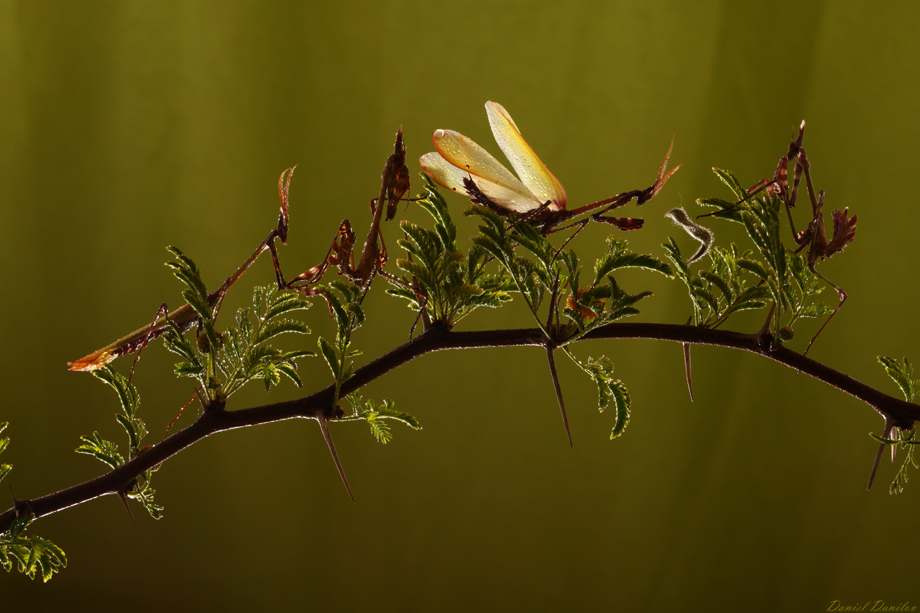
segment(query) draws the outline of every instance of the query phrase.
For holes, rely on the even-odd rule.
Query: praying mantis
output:
[[[270,251],[279,289],[291,289],[310,295],[317,293],[310,288],[320,280],[331,264],[357,285],[366,287],[387,260],[380,229],[384,208],[380,203],[386,203],[387,220],[391,220],[395,214],[397,204],[410,189],[408,169],[405,163],[406,149],[402,139],[402,127],[397,133],[393,154],[388,157],[382,176],[380,195],[371,201],[373,216],[359,261],[354,261],[355,236],[348,219],[343,220],[328,253],[321,263],[287,281],[282,274],[275,241],[286,244],[289,227],[289,188],[295,167],[283,170],[278,182],[280,205],[278,222],[247,260],[215,291],[209,294],[208,301],[216,313],[230,288],[266,250]],[[188,304],[167,313],[164,304],[158,311],[152,324],[143,327],[77,360],[67,363],[71,371],[91,371],[101,368],[117,358],[137,352],[149,342],[165,333],[167,321],[171,321],[185,331],[194,324],[198,316]]]
[[[748,195],[728,207],[697,217],[702,218],[732,210],[764,190],[768,196],[780,198],[786,211],[797,252],[805,250],[808,269],[837,292],[838,304],[809,342],[803,355],[808,352],[819,335],[844,304],[848,297],[845,291],[826,277],[816,269],[817,263],[842,251],[855,237],[857,216],[848,217],[848,208],[833,211],[832,216],[834,228],[830,240],[826,235],[823,210],[825,191],[815,189],[811,173],[811,167],[804,145],[805,120],[799,125],[797,137],[790,142],[787,152],[780,158],[772,179],[761,180],[748,190]],[[796,232],[792,211],[797,203],[798,191],[803,175],[805,179],[811,208],[811,216],[805,230]],[[788,167],[794,160],[793,181],[789,186]]]
[[[386,263],[387,257],[380,226],[386,210],[386,220],[391,220],[395,215],[398,203],[410,189],[409,171],[406,165],[406,152],[401,125],[397,132],[393,153],[387,158],[381,178],[381,187],[377,198],[371,200],[372,218],[360,256],[356,263],[354,252],[356,238],[348,219],[343,220],[326,256],[321,263],[288,280],[283,275],[278,257],[276,241],[286,244],[289,227],[289,191],[294,168],[285,169],[279,177],[278,186],[280,205],[278,222],[247,260],[214,291],[208,295],[207,302],[215,318],[229,289],[266,250],[270,252],[279,289],[297,291],[307,295],[322,294],[324,290],[315,287],[331,265],[366,293],[375,276]],[[141,351],[150,341],[166,333],[170,322],[184,332],[194,326],[200,317],[188,304],[169,312],[164,302],[151,323],[77,360],[67,363],[71,371],[92,371],[102,368],[120,356],[137,354],[131,370],[132,375]],[[312,417],[317,420],[328,448],[349,496],[354,499],[327,425],[329,418],[338,416],[337,407],[329,407],[330,414],[316,412]],[[205,405],[205,410],[223,410],[223,406],[210,407]]]
[[[508,112],[499,103],[487,102],[486,109],[496,139],[520,177],[515,176],[472,140],[454,131],[438,129],[433,135],[436,151],[421,157],[421,166],[437,183],[455,191],[465,192],[473,202],[489,206],[505,214],[519,214],[524,221],[538,227],[544,235],[574,228],[574,232],[567,242],[592,220],[613,225],[622,230],[634,230],[643,226],[643,219],[611,216],[607,213],[635,199],[639,206],[657,195],[667,180],[678,168],[666,169],[673,145],[669,148],[654,183],[646,189],[630,191],[571,210],[566,210],[566,191],[528,145]],[[411,188],[401,127],[397,134],[393,152],[386,161],[377,198],[371,201],[372,218],[360,255],[356,258],[355,250],[357,239],[349,219],[343,220],[325,257],[319,264],[290,279],[283,275],[277,251],[277,243],[286,244],[289,226],[289,190],[294,168],[283,171],[278,182],[280,208],[278,222],[252,254],[206,301],[216,315],[228,290],[265,251],[270,252],[278,287],[312,296],[325,293],[317,284],[331,266],[365,293],[387,261],[387,253],[380,228],[382,222],[393,218],[398,203]],[[199,316],[187,305],[170,312],[162,304],[152,323],[70,364],[71,371],[88,371],[100,368],[121,356],[139,352],[150,341],[165,333],[168,321],[184,332],[196,324]],[[333,413],[315,415],[344,485],[351,496],[351,492],[326,424],[337,408],[329,407]],[[548,337],[546,346],[548,360],[569,442],[571,437],[552,354],[557,345]],[[590,215],[578,221],[574,218]]]
[[[422,156],[419,161],[423,169],[436,183],[453,191],[468,195],[474,203],[487,206],[504,215],[520,214],[532,225],[539,225],[544,235],[573,227],[581,228],[591,220],[611,224],[624,231],[641,228],[645,220],[637,218],[610,217],[604,213],[625,205],[635,197],[639,206],[656,196],[670,176],[678,170],[679,166],[667,171],[667,166],[673,146],[668,151],[653,185],[643,190],[633,190],[571,210],[566,210],[567,198],[564,187],[539,158],[524,138],[508,112],[499,103],[488,101],[485,106],[495,140],[519,176],[513,174],[477,143],[456,131],[439,129],[431,135],[436,151]],[[597,210],[588,218],[563,227],[557,227],[562,223]]]
[[[644,223],[644,219],[609,216],[605,213],[623,206],[635,198],[639,206],[656,196],[670,176],[678,170],[679,166],[667,171],[667,166],[673,147],[673,139],[654,183],[646,189],[630,191],[571,210],[566,209],[567,195],[560,181],[550,172],[523,137],[518,127],[505,108],[496,102],[487,101],[485,107],[494,138],[516,172],[516,176],[477,143],[460,133],[452,130],[438,129],[431,134],[435,152],[427,153],[420,158],[421,167],[438,185],[468,196],[473,203],[486,206],[504,216],[519,216],[519,220],[539,227],[543,235],[574,228],[573,232],[558,250],[557,255],[591,220],[610,224],[624,231],[639,229]],[[545,346],[548,364],[567,437],[571,447],[572,440],[553,355],[557,341],[547,335]],[[590,216],[563,226],[559,225],[586,214]],[[551,302],[550,319],[555,298]]]

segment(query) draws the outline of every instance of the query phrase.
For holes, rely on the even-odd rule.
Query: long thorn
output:
[[[124,507],[130,518],[135,528],[137,528],[137,525],[129,506],[128,503],[126,494],[123,492],[118,492],[119,497],[123,503]]]
[[[546,344],[546,350],[547,358],[551,374],[557,400],[561,413],[570,447],[573,446],[568,420],[561,389],[555,365],[553,354],[554,349],[550,344]]]
[[[15,517],[19,519],[23,514],[27,515],[31,513],[31,508],[28,500],[22,501],[22,502],[18,500],[13,491],[11,484],[7,484],[13,501],[13,509]]]
[[[343,468],[338,456],[327,425],[327,420],[323,414],[317,414],[316,419],[320,426],[323,435],[334,462],[341,478],[353,503],[355,501]]]
[[[881,460],[886,444],[884,443],[880,443],[870,474],[867,487],[867,491],[871,490],[871,487]],[[884,434],[884,438],[889,438],[894,427],[886,416]]]
[[[693,395],[692,375],[691,364],[691,344],[687,343],[682,343],[685,371],[685,376],[688,387],[689,394],[691,402],[694,400]]]

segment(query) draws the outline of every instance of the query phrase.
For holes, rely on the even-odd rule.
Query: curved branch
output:
[[[207,411],[194,423],[146,450],[134,459],[103,475],[63,490],[36,499],[17,501],[14,507],[0,514],[0,532],[5,532],[20,513],[31,513],[41,517],[104,495],[126,492],[138,476],[206,437],[221,431],[297,418],[317,418],[320,414],[331,420],[335,419],[335,411],[331,404],[335,389],[331,385],[313,394],[299,399],[234,411],[218,410]],[[647,339],[711,345],[749,351],[783,364],[837,388],[867,403],[897,427],[908,429],[920,418],[920,406],[887,395],[840,372],[786,348],[770,348],[770,338],[683,325],[638,323],[614,323],[593,330],[576,341],[625,338]],[[431,328],[416,338],[356,370],[351,378],[342,385],[340,393],[346,395],[421,355],[439,350],[516,346],[545,346],[545,334],[538,329],[451,332],[441,328]]]

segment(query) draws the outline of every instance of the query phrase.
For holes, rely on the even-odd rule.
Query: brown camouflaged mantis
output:
[[[401,126],[397,132],[393,153],[387,159],[382,176],[381,188],[378,197],[371,200],[372,220],[359,260],[355,264],[354,253],[355,236],[348,219],[343,220],[328,253],[321,263],[286,281],[280,267],[275,240],[286,243],[289,225],[289,189],[294,167],[282,172],[278,184],[280,211],[277,225],[259,245],[249,258],[215,291],[209,294],[207,300],[216,317],[227,291],[266,250],[270,251],[279,289],[294,290],[307,295],[323,294],[324,290],[313,287],[322,277],[330,265],[366,292],[375,276],[387,261],[387,254],[380,229],[384,208],[387,212],[386,220],[391,220],[395,215],[397,205],[411,187],[406,163],[406,152]],[[164,334],[170,321],[184,333],[199,321],[199,315],[188,304],[171,311],[163,303],[151,323],[73,362],[67,363],[71,371],[92,371],[103,367],[119,357],[137,352],[135,365],[142,349],[152,340]],[[327,421],[341,416],[342,410],[332,405],[327,411],[314,414],[341,478],[352,500],[353,496],[327,426]],[[216,406],[204,406],[205,410],[224,410],[223,403]]]

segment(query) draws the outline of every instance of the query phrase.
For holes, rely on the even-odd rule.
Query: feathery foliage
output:
[[[650,296],[651,291],[632,295],[619,288],[613,272],[625,268],[640,268],[660,273],[670,277],[673,273],[669,265],[649,255],[635,253],[629,250],[625,240],[608,237],[606,252],[594,263],[594,279],[588,286],[581,287],[581,269],[578,255],[572,250],[557,250],[537,228],[521,219],[509,224],[506,218],[487,207],[475,205],[466,213],[478,216],[484,223],[479,226],[480,234],[472,239],[475,246],[482,248],[499,262],[525,300],[535,320],[546,334],[561,345],[576,340],[590,330],[639,312],[635,305],[638,301]],[[551,298],[545,325],[540,310],[547,292]],[[557,332],[551,334],[547,326],[553,326]]]
[[[48,582],[54,574],[67,565],[66,555],[62,549],[49,540],[36,536],[26,536],[26,529],[34,519],[34,515],[28,513],[17,517],[8,531],[0,534],[0,566],[9,573],[14,568],[33,579],[39,574],[44,582]],[[9,464],[0,464],[0,482],[8,475],[13,467]],[[10,437],[2,437],[0,441],[0,453],[6,450],[10,442]],[[7,428],[9,422],[1,422],[0,434]]]
[[[400,422],[415,430],[421,430],[422,426],[415,417],[407,413],[395,410],[395,402],[389,399],[385,399],[379,404],[370,399],[366,399],[356,392],[345,396],[352,409],[352,414],[340,419],[339,421],[366,421],[375,439],[380,443],[385,444],[392,440],[392,432],[385,420]]]
[[[613,378],[613,364],[605,355],[598,358],[590,358],[584,363],[578,362],[579,366],[588,374],[595,383],[598,389],[599,409],[602,412],[612,404],[616,411],[616,421],[610,435],[610,439],[616,438],[622,434],[629,422],[631,401],[627,390],[622,381]]]
[[[0,566],[9,573],[15,565],[17,570],[32,579],[40,575],[44,583],[49,581],[55,573],[68,565],[66,555],[62,549],[49,540],[36,536],[27,536],[25,532],[30,523],[36,518],[32,515],[16,518],[9,531],[0,535]]]
[[[397,242],[407,253],[407,258],[397,260],[397,266],[407,275],[391,283],[395,286],[386,293],[406,299],[413,310],[427,312],[433,325],[443,325],[449,329],[475,309],[481,307],[495,308],[511,299],[510,293],[514,288],[506,274],[488,274],[485,269],[491,257],[482,247],[474,246],[465,255],[456,245],[456,228],[450,216],[447,204],[427,175],[422,175],[426,180],[427,195],[417,202],[434,218],[434,228],[430,230],[404,220],[400,225],[407,237]]]
[[[630,251],[625,240],[609,236],[605,253],[594,262],[592,281],[587,286],[581,286],[582,272],[579,256],[574,250],[557,249],[536,227],[519,218],[510,222],[490,208],[475,205],[466,213],[481,218],[480,234],[472,239],[474,245],[489,253],[503,268],[525,300],[534,318],[552,344],[563,348],[566,355],[595,381],[599,395],[599,409],[603,411],[612,404],[616,410],[616,420],[610,438],[616,438],[626,429],[630,414],[630,398],[624,383],[612,377],[613,365],[606,357],[580,362],[566,347],[591,330],[639,313],[636,303],[652,295],[648,290],[633,295],[621,289],[614,275],[617,271],[627,268],[639,268],[671,277],[675,274],[669,265],[652,256]],[[540,310],[547,293],[551,297],[545,319]],[[555,379],[555,370],[551,362],[551,372]]]
[[[684,283],[690,295],[693,309],[692,320],[693,325],[709,328],[715,328],[726,322],[732,314],[744,310],[763,308],[771,298],[768,288],[761,284],[757,275],[745,274],[753,266],[760,266],[759,262],[750,259],[751,251],[739,254],[736,246],[732,244],[727,248],[714,247],[709,251],[710,269],[693,273],[685,261],[677,244],[671,239],[663,246],[674,267],[675,276]]]
[[[116,419],[126,432],[128,440],[128,451],[127,460],[120,454],[117,443],[103,439],[99,433],[95,432],[90,436],[80,436],[81,445],[74,451],[78,453],[92,456],[114,469],[135,458],[143,452],[142,441],[147,433],[146,425],[137,415],[140,403],[140,397],[135,387],[127,378],[110,367],[106,367],[93,371],[93,375],[111,387],[116,393],[121,403],[122,413],[116,415]],[[131,489],[123,493],[126,497],[139,501],[154,519],[161,519],[164,508],[154,502],[155,491],[151,486],[151,480],[156,468],[145,471],[137,477]]]
[[[360,355],[360,351],[351,349],[351,335],[365,322],[365,314],[361,304],[365,294],[358,286],[341,279],[337,279],[326,285],[319,287],[328,304],[336,330],[334,344],[323,337],[318,338],[319,349],[333,376],[336,386],[333,406],[338,401],[342,384],[350,377],[353,370],[353,357]]]
[[[713,234],[678,208],[668,214],[703,245],[699,252],[687,260],[673,238],[663,245],[668,262],[630,250],[625,240],[610,235],[604,252],[586,272],[573,243],[587,219],[571,224],[579,229],[563,240],[550,231],[573,212],[547,209],[549,202],[522,216],[476,193],[472,177],[465,184],[474,204],[465,214],[478,218],[478,233],[467,250],[458,246],[457,231],[446,202],[426,174],[425,196],[416,201],[431,216],[431,227],[404,221],[399,224],[405,235],[398,243],[407,257],[395,260],[402,277],[383,272],[386,262],[379,207],[358,267],[354,263],[355,234],[345,219],[325,261],[290,281],[283,280],[274,240],[287,240],[289,171],[278,186],[282,204],[278,225],[243,267],[217,291],[209,294],[196,263],[173,246],[168,266],[184,287],[182,295],[187,304],[140,341],[135,333],[127,345],[88,356],[80,363],[116,392],[122,409],[115,417],[128,436],[124,449],[97,432],[81,437],[77,453],[93,456],[113,471],[145,453],[146,424],[138,415],[140,397],[133,383],[103,362],[144,347],[149,338],[161,337],[167,349],[182,359],[175,366],[175,376],[193,379],[203,407],[216,424],[224,416],[227,399],[251,381],[262,380],[266,392],[286,378],[301,388],[297,360],[317,353],[301,349],[284,351],[273,346],[281,336],[311,334],[306,324],[291,316],[310,307],[312,296],[324,299],[335,334],[317,337],[317,347],[335,382],[333,403],[315,414],[345,486],[349,487],[326,422],[365,422],[376,440],[384,445],[393,438],[392,421],[419,431],[421,425],[413,415],[397,410],[392,399],[377,402],[354,392],[345,396],[351,413],[340,410],[341,390],[355,369],[353,335],[365,322],[364,299],[378,273],[393,285],[386,293],[405,300],[439,339],[476,308],[499,307],[519,293],[544,337],[525,330],[528,344],[543,343],[563,420],[569,426],[553,353],[561,349],[597,386],[599,411],[613,410],[612,440],[624,432],[631,417],[631,398],[624,383],[613,376],[614,364],[605,355],[580,361],[570,347],[590,331],[639,313],[638,304],[652,292],[627,293],[615,278],[621,269],[636,268],[679,279],[687,289],[692,306],[691,325],[717,329],[739,311],[769,309],[763,332],[769,331],[773,343],[791,340],[798,320],[833,315],[846,298],[845,292],[814,270],[819,261],[841,251],[854,238],[856,217],[833,211],[834,233],[828,241],[822,222],[823,191],[814,195],[809,165],[802,147],[804,124],[770,180],[747,190],[733,172],[712,169],[735,199],[705,198],[696,203],[715,209],[711,216],[742,225],[752,242],[752,248],[711,246]],[[16,504],[16,519],[0,538],[0,565],[46,581],[67,563],[63,551],[48,540],[24,534],[32,518],[25,502]],[[226,330],[218,330],[216,319],[227,288],[266,249],[273,254],[277,286],[254,288],[251,307],[239,310]],[[901,493],[908,479],[908,469],[920,467],[914,455],[917,432],[888,426],[878,442],[906,452],[889,492]],[[380,196],[388,195],[388,220],[409,187],[399,133],[395,155],[388,159]],[[653,187],[626,193],[594,204],[611,207],[590,217],[625,229],[639,229],[642,219],[604,217],[603,213],[636,197],[640,204],[657,194],[665,179],[666,160]],[[139,501],[156,520],[164,509],[155,503],[151,480],[155,467],[137,475],[123,497]],[[919,388],[908,360],[877,358],[910,402]],[[795,191],[804,172],[813,212],[807,228],[799,234],[791,228]],[[818,300],[823,281],[837,290],[840,302],[834,310]],[[344,277],[320,285],[322,274],[333,266]],[[788,164],[796,163],[790,192]],[[790,231],[785,231],[781,210],[788,214]],[[12,468],[0,463],[0,481]],[[0,437],[0,454],[10,441]],[[595,210],[591,204],[574,213]]]
[[[908,473],[910,468],[919,469],[920,465],[915,456],[915,449],[920,443],[916,436],[916,426],[908,430],[897,428],[893,429],[894,438],[884,438],[870,433],[871,436],[882,444],[894,446],[894,450],[902,449],[905,453],[904,459],[889,488],[889,493],[895,495],[902,492],[908,481]],[[891,379],[897,384],[908,403],[914,401],[920,381],[913,379],[913,371],[912,366],[906,357],[901,361],[888,357],[878,356],[877,359]],[[891,458],[894,460],[894,451]]]
[[[302,294],[292,290],[281,291],[274,287],[257,287],[253,289],[252,308],[238,310],[234,325],[219,333],[215,325],[215,313],[198,269],[192,260],[173,247],[169,249],[178,260],[167,264],[186,286],[182,295],[199,316],[195,341],[190,340],[174,322],[169,322],[167,331],[163,338],[167,349],[184,359],[175,365],[176,376],[191,377],[204,392],[207,406],[222,406],[230,396],[252,381],[262,380],[267,392],[285,376],[299,387],[303,385],[297,372],[296,359],[314,355],[312,351],[299,350],[286,352],[272,346],[271,342],[285,334],[310,334],[310,329],[302,322],[285,316],[308,309],[312,303]]]
[[[773,191],[765,190],[757,194],[750,194],[731,171],[714,168],[714,172],[738,200],[734,203],[716,198],[697,199],[699,205],[718,208],[711,216],[742,224],[757,250],[742,252],[733,244],[726,248],[713,248],[710,254],[710,269],[695,274],[690,271],[673,240],[664,246],[669,258],[678,270],[677,275],[688,288],[693,306],[693,323],[698,326],[715,328],[723,324],[735,312],[775,305],[770,322],[770,332],[780,341],[790,340],[794,334],[793,326],[799,319],[823,317],[831,314],[833,310],[815,299],[823,290],[821,282],[793,240],[794,250],[784,244],[780,212],[784,205],[782,199]]]

